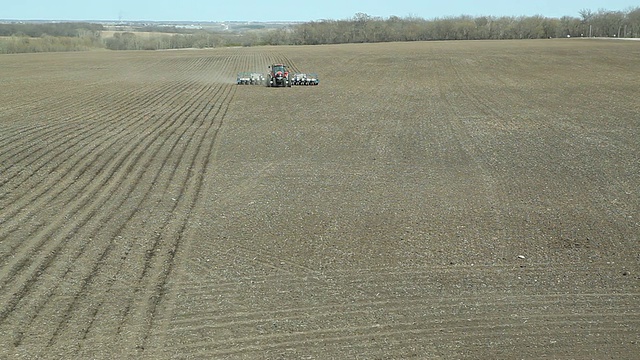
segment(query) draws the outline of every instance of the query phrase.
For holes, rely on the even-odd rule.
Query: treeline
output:
[[[386,19],[359,13],[350,19],[313,21],[279,29],[255,29],[240,31],[215,32],[171,27],[150,27],[136,29],[152,32],[143,34],[132,32],[115,33],[113,37],[102,38],[101,33],[104,29],[101,24],[80,23],[0,24],[0,53],[55,51],[75,51],[96,48],[106,48],[112,50],[148,50],[237,46],[282,45],[305,45],[351,43],[409,41],[449,40],[514,39],[530,39],[572,37],[627,37],[640,38],[640,6],[627,11],[581,10],[578,17],[551,18],[540,16],[503,17],[485,16],[474,17],[465,16],[438,18],[428,20],[417,17],[402,17],[392,16]]]
[[[172,49],[195,48],[209,48],[229,46],[230,42],[227,37],[217,33],[212,33],[203,31],[192,34],[160,34],[144,36],[139,35],[133,32],[115,33],[113,37],[104,39],[105,48],[112,50],[149,50]]]
[[[6,23],[0,24],[0,54],[15,53],[52,52],[75,51],[82,51],[104,47],[100,32],[105,28],[100,24],[81,22],[77,23],[71,22],[65,23]]]
[[[56,52],[85,51],[103,47],[102,40],[99,35],[95,36],[84,36],[78,37],[56,36],[44,35],[37,38],[33,38],[25,36],[13,36],[0,39],[0,54],[30,53],[41,52]]]
[[[191,34],[195,32],[194,29],[186,28],[184,27],[172,26],[150,25],[146,25],[136,29],[136,31],[145,32],[163,33],[176,34]]]
[[[103,25],[99,24],[82,22],[63,22],[59,23],[0,23],[0,36],[17,36],[40,37],[47,35],[57,37],[78,37],[90,33],[94,33],[105,30],[104,29]]]
[[[287,28],[233,33],[213,33],[201,32],[197,34],[182,35],[166,38],[139,39],[135,45],[123,46],[129,49],[156,49],[190,47],[283,45],[305,45],[351,43],[443,40],[534,39],[577,37],[625,37],[640,38],[640,6],[627,11],[589,10],[581,10],[578,17],[551,18],[540,16],[501,17],[487,16],[474,17],[464,16],[432,19],[428,20],[417,17],[402,17],[392,16],[386,19],[361,13],[356,14],[353,18],[341,20],[323,20],[304,23]]]
[[[41,52],[80,51],[103,48],[114,50],[148,50],[194,48],[208,48],[230,46],[251,46],[258,45],[258,37],[253,31],[235,32],[213,32],[175,27],[149,26],[137,28],[135,32],[117,32],[111,37],[102,37],[103,26],[99,24],[70,22],[68,23],[20,23],[0,24],[0,54]]]
[[[400,18],[395,16],[385,19],[361,13],[356,14],[353,18],[342,20],[324,20],[297,25],[289,30],[275,30],[264,35],[264,42],[268,44],[295,44],[300,45],[377,42],[447,40],[516,39],[531,39],[573,37],[640,37],[640,7],[625,12],[601,10],[596,12],[589,10],[580,10],[580,17],[551,18],[540,16],[503,17],[483,16],[478,17],[462,16],[427,20],[415,17]]]

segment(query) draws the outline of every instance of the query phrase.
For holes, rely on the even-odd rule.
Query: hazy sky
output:
[[[209,1],[203,0],[16,0],[7,0],[0,8],[0,19],[28,20],[32,19],[51,20],[146,20],[207,21],[249,20],[258,21],[289,20],[304,21],[326,19],[343,19],[348,18],[359,12],[386,18],[392,15],[403,17],[411,15],[429,19],[437,17],[464,15],[492,15],[496,16],[509,15],[541,15],[549,17],[573,16],[578,17],[578,10],[585,9],[625,10],[640,6],[640,0],[629,1],[603,0],[495,0],[491,1],[449,0],[423,1],[418,0],[372,1],[338,0],[250,0]]]

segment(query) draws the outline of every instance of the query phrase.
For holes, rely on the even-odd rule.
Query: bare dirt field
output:
[[[0,56],[0,358],[350,359],[458,358],[511,359],[637,359],[640,352],[640,45],[635,42],[565,40],[442,42],[141,52],[91,52]],[[316,87],[272,88],[234,85],[237,71],[264,70],[270,62],[285,62],[295,70],[320,73],[321,83]]]

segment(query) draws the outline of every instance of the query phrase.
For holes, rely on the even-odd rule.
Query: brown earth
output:
[[[154,52],[92,52],[1,56],[0,73],[0,358],[244,358],[248,359],[545,358],[635,359],[640,353],[640,90],[640,45],[632,42],[566,40],[442,42],[300,47],[274,47]],[[286,62],[295,70],[320,73],[321,86],[284,89],[233,85],[237,71],[265,70],[270,62]]]

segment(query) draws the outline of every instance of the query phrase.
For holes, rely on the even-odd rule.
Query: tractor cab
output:
[[[274,75],[279,73],[286,74],[287,72],[285,65],[281,64],[271,65],[272,72]]]
[[[272,70],[268,73],[267,86],[276,86],[291,87],[291,82],[289,73],[287,67],[283,64],[275,64],[268,67]]]

